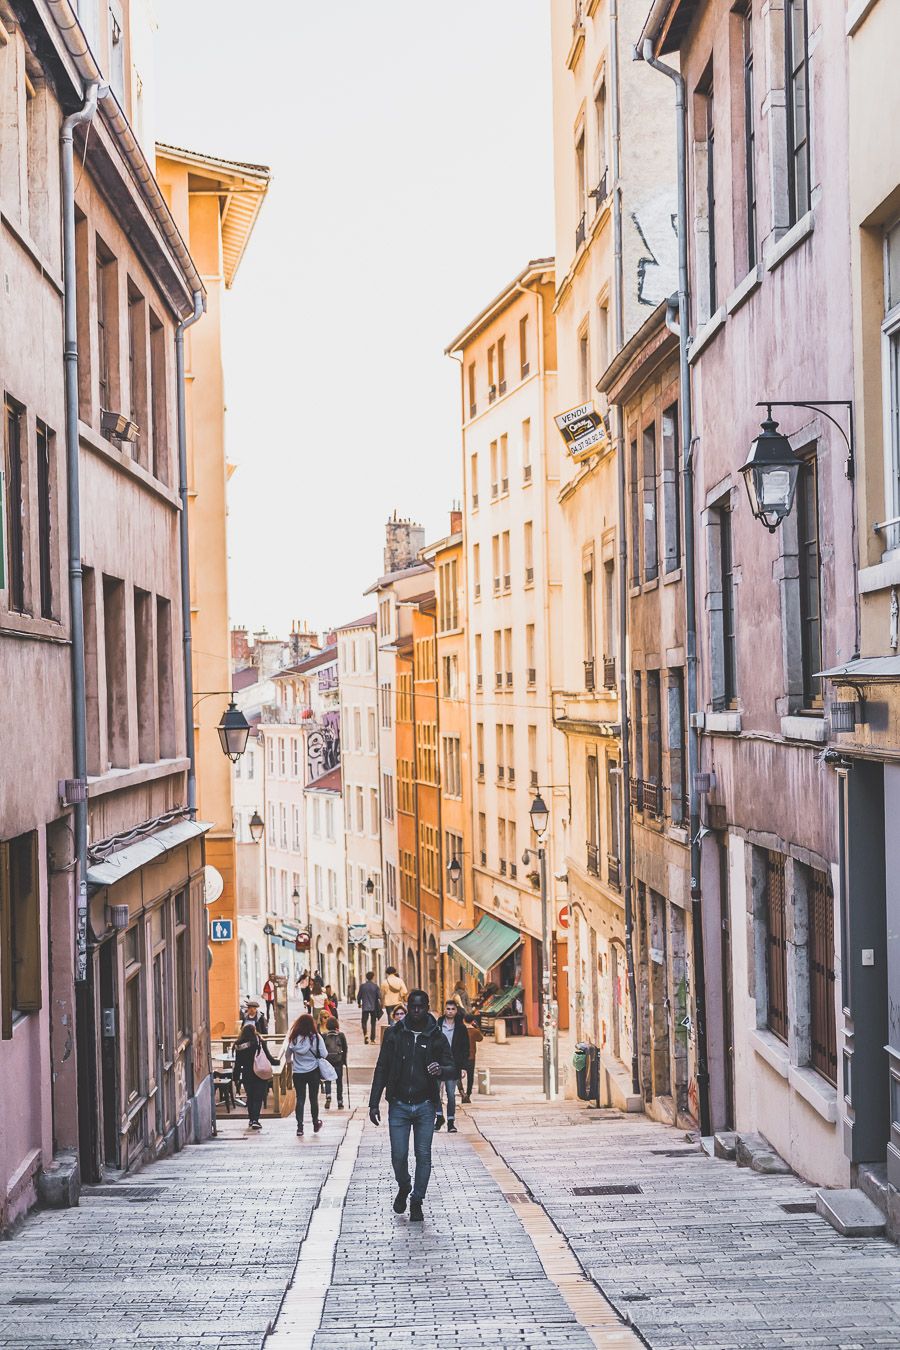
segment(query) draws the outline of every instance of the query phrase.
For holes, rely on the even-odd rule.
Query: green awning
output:
[[[484,915],[474,930],[448,943],[448,951],[453,953],[458,960],[476,974],[484,976],[522,943],[521,934],[510,926],[488,915]]]

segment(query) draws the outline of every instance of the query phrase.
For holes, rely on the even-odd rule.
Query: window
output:
[[[816,673],[822,669],[822,659],[820,555],[818,533],[817,480],[816,460],[813,456],[805,460],[799,474],[796,488],[802,673],[803,706],[807,708],[820,708],[822,704],[821,680],[816,678]]]
[[[478,817],[478,842],[480,865],[485,866],[487,861],[486,846],[486,835],[487,831],[486,820],[486,816],[484,812],[479,812]]]
[[[594,570],[593,553],[589,550],[584,554],[582,563],[583,583],[583,624],[585,687],[589,690],[593,689],[595,681],[594,663],[595,651],[595,613],[594,590]]]
[[[673,825],[683,825],[686,815],[686,768],[684,702],[684,674],[682,670],[669,670],[667,689],[667,741],[669,772],[670,815]]]
[[[312,796],[312,833],[315,838],[321,838],[321,801],[318,795]]]
[[[531,419],[526,419],[522,422],[521,435],[523,478],[523,484],[529,484],[532,480],[531,443]]]
[[[253,780],[255,776],[255,754],[253,750],[247,750],[245,760],[248,780]]]
[[[362,752],[362,726],[361,711],[359,707],[354,707],[352,717],[354,748],[356,752]]]
[[[616,591],[615,578],[615,563],[613,559],[609,559],[604,562],[603,573],[604,599],[604,681],[605,687],[612,687],[615,683],[615,661],[617,641]]]
[[[594,96],[594,126],[597,172],[597,183],[591,194],[594,199],[595,211],[600,209],[607,195],[607,152],[606,129],[606,94],[605,83],[601,83]]]
[[[284,737],[279,737],[278,745],[279,763],[279,775],[284,779],[287,775],[287,767],[286,742]]]
[[[631,798],[638,810],[642,809],[643,745],[642,681],[642,676],[640,672],[635,672],[633,678],[633,768],[634,778],[631,785],[632,789]]]
[[[494,594],[499,594],[501,587],[500,537],[499,535],[494,535],[491,542],[492,550],[493,590]]]
[[[407,814],[413,814],[413,765],[411,760],[401,759],[397,761],[398,791],[398,809]]]
[[[376,714],[374,708],[368,708],[367,713],[368,753],[375,753],[377,750],[377,735]]]
[[[532,788],[538,788],[537,749],[537,725],[530,724],[527,731],[528,747],[529,785]]]
[[[295,803],[292,807],[292,847],[295,852],[302,851],[301,817],[300,808]]]
[[[587,839],[586,843],[588,872],[596,876],[600,876],[600,807],[598,761],[596,754],[587,754],[586,759],[586,813]]]
[[[505,779],[504,736],[504,728],[502,724],[495,725],[495,749],[496,755],[497,777],[498,783],[503,783]]]
[[[158,753],[160,759],[173,758],[175,753],[174,668],[172,645],[171,601],[163,597],[156,596],[156,633]],[[249,777],[253,777],[251,756]]]
[[[501,494],[507,494],[509,487],[508,446],[508,436],[504,433],[499,440],[500,487]]]
[[[299,737],[295,735],[291,739],[291,770],[293,778],[297,778],[301,776],[300,762],[300,753],[301,743]],[[253,775],[250,773],[248,777]]]
[[[535,624],[526,624],[525,634],[526,638],[526,679],[528,687],[533,688],[536,684],[536,663],[535,640]]]
[[[471,455],[470,466],[470,490],[471,508],[473,511],[478,509],[479,499],[478,476],[478,455],[475,453]]]
[[[497,343],[497,359],[498,393],[501,395],[506,392],[505,359],[505,336],[499,336]]]
[[[442,737],[443,747],[443,785],[445,794],[450,797],[462,797],[461,750],[460,738],[456,736]]]
[[[412,675],[410,671],[398,672],[397,681],[397,717],[399,721],[410,722],[412,714]]]
[[[8,572],[7,585],[9,608],[20,613],[25,611],[26,603],[26,445],[24,408],[7,398],[5,406],[6,446],[6,520],[8,534],[7,549]]]
[[[814,869],[806,869],[810,1022],[810,1062],[813,1068],[834,1085],[837,1080],[835,989],[834,905],[826,874]]]
[[[127,286],[128,306],[129,416],[139,429],[138,439],[131,446],[132,453],[145,467],[149,467],[147,458],[148,436],[148,364],[147,341],[147,307],[143,296],[129,279]]]
[[[745,9],[738,17],[741,27],[743,68],[743,94],[746,219],[745,223],[747,242],[746,262],[748,271],[755,267],[757,260],[757,233],[755,143],[754,74],[752,0],[748,0]]]
[[[0,1010],[0,1037],[10,1039],[15,1016],[40,1010],[42,1005],[40,899],[36,831],[0,843]]]
[[[717,710],[733,707],[737,700],[736,604],[730,504],[727,499],[710,513],[710,562],[711,592],[709,605],[712,652],[712,682],[713,708]]]
[[[784,1042],[788,1039],[787,988],[787,950],[785,884],[785,860],[783,855],[768,851],[765,855],[765,892],[764,896],[766,935],[767,1027]]]
[[[364,805],[364,791],[361,786],[357,786],[355,791],[356,805],[356,832],[359,834],[365,834]]]
[[[513,684],[512,628],[505,628],[504,633],[505,671],[505,679],[506,687],[511,688]]]
[[[476,634],[474,640],[475,669],[476,691],[481,692],[483,688],[483,665],[482,634]]]
[[[503,590],[507,593],[511,588],[511,562],[510,531],[504,531],[501,537],[501,559]]]
[[[457,653],[442,657],[442,693],[444,698],[450,700],[458,700],[459,692],[458,664],[459,660]]]
[[[664,570],[667,575],[681,566],[681,527],[679,442],[678,431],[678,406],[674,403],[663,411],[661,422],[662,440],[662,472],[664,547]]]
[[[423,722],[418,724],[416,728],[417,756],[417,775],[421,782],[434,785],[437,783],[437,727],[435,722]]]
[[[385,865],[387,902],[390,907],[395,909],[397,905],[397,873],[394,864],[388,861]]]
[[[315,863],[314,868],[314,893],[316,905],[321,908],[323,900],[323,875],[321,865]]]
[[[119,579],[103,576],[104,644],[107,697],[106,705],[107,719],[107,767],[121,768],[129,766],[129,723],[125,596],[124,583]]]
[[[421,878],[423,887],[437,896],[441,893],[441,884],[439,856],[440,852],[440,839],[437,829],[433,826],[422,823],[419,828],[421,871]]]
[[[515,729],[513,724],[506,724],[506,771],[507,783],[512,784],[515,780]]]
[[[631,541],[631,563],[630,582],[633,587],[639,586],[641,578],[641,543],[638,446],[637,440],[633,439],[630,444],[630,455],[629,459],[630,475],[629,489],[630,495]]]
[[[96,244],[96,306],[98,381],[99,400],[101,409],[118,411],[117,351],[118,327],[117,267],[114,257],[98,238]]]
[[[525,586],[533,585],[534,579],[533,533],[533,524],[530,520],[524,523],[524,538]]]
[[[507,871],[507,857],[506,820],[500,816],[497,821],[497,838],[499,871],[501,875],[506,875]]]
[[[520,374],[523,380],[529,373],[530,368],[529,353],[529,335],[528,314],[521,316],[519,323],[519,340]]]
[[[416,902],[414,860],[412,853],[407,850],[401,849],[399,855],[400,881],[400,892],[401,900],[406,904],[414,906]]]
[[[502,634],[501,630],[494,630],[494,652],[495,674],[495,688],[500,689],[503,684],[502,641]]]
[[[586,235],[585,228],[586,198],[586,172],[584,131],[583,126],[576,137],[575,150],[575,178],[576,192],[575,215],[576,222],[575,243],[576,252],[584,244]]]
[[[476,734],[477,778],[479,782],[483,782],[485,775],[485,747],[484,724],[480,722],[476,724]]]
[[[150,348],[150,383],[148,402],[151,415],[151,425],[153,472],[156,477],[167,485],[170,481],[166,387],[166,340],[164,326],[151,309],[149,316]]]
[[[643,448],[643,578],[646,583],[657,578],[658,573],[657,518],[657,496],[656,427],[654,422],[644,428],[642,440]]]
[[[176,986],[175,1001],[176,1023],[176,1037],[179,1042],[187,1040],[193,1028],[192,995],[193,978],[190,933],[187,925],[188,905],[188,893],[184,891],[175,896],[175,968]]]
[[[285,804],[279,804],[279,811],[280,833],[280,846],[282,850],[287,850],[288,846],[288,838],[287,809]]]
[[[455,858],[460,864],[461,869],[459,878],[455,881],[451,878],[448,871],[445,880],[445,891],[448,896],[462,903],[465,897],[464,870],[464,844],[463,837],[457,833],[447,830],[445,834],[445,870]]]
[[[153,655],[152,598],[149,593],[138,588],[133,590],[136,692],[136,707],[138,738],[138,758],[141,763],[151,763],[157,760],[155,713],[155,673]]]
[[[458,563],[454,558],[438,567],[439,615],[439,631],[448,632],[456,630],[459,626]]]
[[[810,147],[808,27],[807,0],[784,0],[785,40],[789,224],[794,225],[810,208]]]
[[[378,793],[377,788],[372,787],[369,791],[370,805],[370,833],[373,837],[377,837],[380,831],[380,813]]]
[[[383,728],[390,728],[392,724],[392,687],[390,682],[386,681],[381,684],[380,692],[381,698],[381,723]]]
[[[661,689],[660,674],[657,669],[646,672],[647,698],[647,765],[644,792],[644,808],[657,817],[662,814],[662,739],[661,716]]]
[[[495,374],[495,346],[491,345],[488,349],[487,354],[488,382],[488,395],[489,403],[493,403],[497,396],[497,390]]]
[[[474,361],[468,367],[469,418],[474,417],[477,411],[476,394],[476,367]]]
[[[110,83],[120,106],[124,109],[125,103],[125,43],[122,13],[118,3],[108,5],[109,63]]]
[[[54,618],[53,573],[53,523],[54,519],[53,496],[55,485],[55,438],[43,422],[38,420],[36,424],[37,476],[37,503],[39,554],[40,610],[42,618]]]
[[[886,378],[884,394],[886,431],[886,464],[885,517],[891,517],[900,514],[900,220],[884,233],[884,307],[885,315],[882,327],[883,362]],[[892,526],[885,531],[885,544],[890,549],[900,546],[900,527]]]
[[[491,499],[495,501],[499,494],[498,467],[498,444],[496,440],[490,443],[490,468],[491,490]]]
[[[579,398],[581,403],[586,404],[592,401],[590,374],[590,343],[588,326],[586,322],[578,336],[578,361],[579,383]]]
[[[702,95],[705,117],[706,179],[705,186],[707,225],[707,317],[713,314],[717,306],[717,262],[716,239],[715,166],[715,136],[713,82],[712,72],[710,72]]]
[[[615,760],[607,759],[606,770],[607,778],[608,827],[609,831],[608,846],[608,878],[611,884],[620,885],[619,863],[621,858],[620,847],[620,790],[621,768]]]
[[[393,774],[385,771],[382,775],[382,793],[383,811],[385,819],[389,821],[394,821],[394,781]]]
[[[392,628],[392,608],[390,596],[378,602],[379,632],[381,637],[384,638],[390,635]]]

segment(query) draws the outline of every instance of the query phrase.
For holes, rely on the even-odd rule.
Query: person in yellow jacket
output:
[[[394,966],[387,966],[385,974],[385,979],[380,988],[382,1006],[387,1016],[387,1025],[391,1026],[393,1009],[398,1005],[406,1003],[408,995],[407,987]]]

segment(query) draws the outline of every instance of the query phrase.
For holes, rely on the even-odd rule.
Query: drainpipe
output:
[[[75,232],[74,126],[91,122],[96,111],[100,84],[96,81],[87,85],[82,108],[65,119],[60,132],[64,311],[64,366],[69,598],[72,657],[72,715],[73,775],[78,788],[74,804],[75,898],[75,1007],[77,1058],[77,1099],[79,1150],[82,1178],[87,1181],[99,1179],[101,1166],[98,1075],[93,981],[89,964],[89,918],[87,884],[88,811],[87,788],[85,643],[83,613],[83,576],[81,548],[80,471]]]
[[[631,755],[629,729],[628,668],[628,599],[624,420],[621,407],[616,405],[617,510],[618,514],[618,684],[621,736],[621,809],[623,892],[626,968],[632,1036],[631,1076],[633,1094],[641,1093],[639,1061],[639,1026],[634,955],[633,842],[630,802]],[[615,346],[618,353],[624,345],[624,292],[621,175],[621,119],[619,97],[618,12],[617,0],[610,0],[610,88],[613,122],[612,149],[613,190],[614,298]]]
[[[700,874],[701,860],[698,778],[700,737],[698,726],[696,584],[694,521],[693,442],[690,365],[688,361],[689,345],[689,283],[687,237],[687,118],[685,84],[682,74],[655,58],[653,40],[645,39],[641,50],[634,55],[673,81],[676,93],[679,357],[680,375],[680,411],[684,512],[686,641],[689,783],[691,898],[694,963],[698,1095],[701,1135],[711,1134],[711,1124],[706,1035],[706,1009],[702,901]]]
[[[196,774],[193,699],[192,649],[188,501],[187,448],[185,390],[184,331],[200,319],[206,308],[206,296],[201,290],[193,292],[194,309],[191,315],[179,322],[175,331],[177,440],[179,467],[181,588],[184,670],[184,700],[186,747],[189,763],[187,786],[187,804],[192,819],[196,814]]]

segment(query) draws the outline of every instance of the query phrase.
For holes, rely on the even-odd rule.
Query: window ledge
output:
[[[788,1047],[771,1032],[764,1029],[757,1029],[750,1032],[750,1044],[755,1053],[767,1063],[781,1077],[788,1081],[791,1070],[790,1060]]]
[[[837,1090],[817,1072],[808,1066],[798,1066],[790,1065],[788,1073],[789,1086],[800,1096],[825,1120],[830,1123],[836,1123],[838,1119],[838,1103]]]
[[[765,269],[770,272],[775,270],[784,260],[790,254],[813,233],[815,222],[815,212],[811,209],[792,226],[767,252],[765,256]]]
[[[669,585],[681,581],[683,573],[681,567],[678,567],[670,572],[664,573],[662,579],[664,585]]]
[[[795,715],[781,717],[781,732],[786,739],[803,741],[815,743],[824,743],[826,738],[824,717]]]
[[[727,308],[723,305],[718,308],[695,334],[691,341],[689,349],[688,360],[692,363],[723,326],[727,317]]]
[[[190,761],[185,757],[161,760],[155,763],[146,763],[126,768],[110,769],[106,774],[88,777],[88,795],[90,799],[109,793],[185,772],[189,769]]]
[[[96,432],[90,425],[79,419],[78,426],[79,442],[105,458],[126,474],[138,481],[143,487],[163,499],[176,510],[180,509],[180,499],[178,493],[157,479],[137,461],[110,441]]]
[[[724,711],[720,712],[706,712],[704,722],[704,729],[710,734],[740,734],[742,727],[742,716],[740,712],[734,711]]]
[[[867,594],[882,590],[900,584],[900,554],[895,550],[885,553],[880,563],[861,569],[858,573],[858,587],[860,594]]]
[[[725,307],[729,315],[735,313],[755,291],[761,283],[762,277],[762,268],[758,263],[744,278],[726,300]]]

